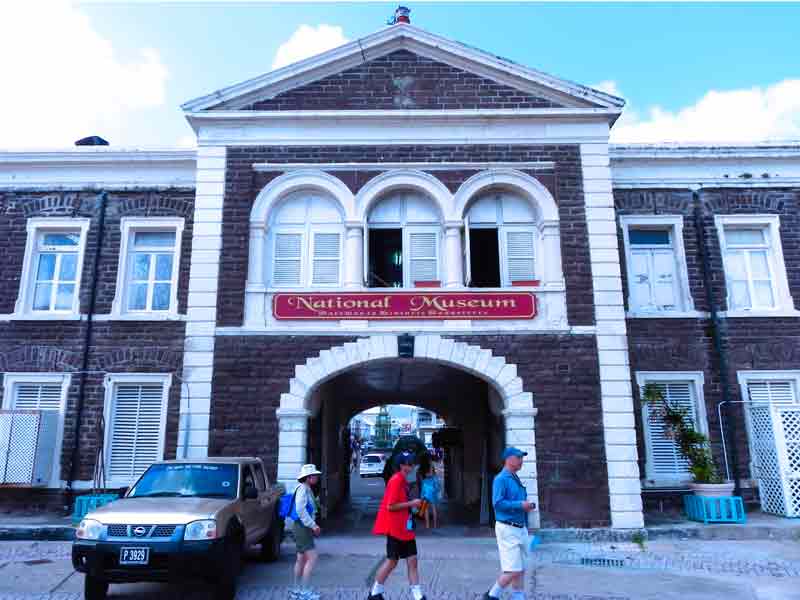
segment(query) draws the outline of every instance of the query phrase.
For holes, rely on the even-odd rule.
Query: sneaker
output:
[[[367,599],[368,600],[385,600],[383,594],[372,595],[371,592]]]
[[[482,596],[482,600],[499,600],[499,598],[494,597],[489,594],[489,592],[487,592]]]
[[[298,588],[293,588],[289,590],[288,595],[288,600],[302,600],[301,592]]]

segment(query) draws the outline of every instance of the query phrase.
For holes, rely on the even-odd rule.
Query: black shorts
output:
[[[393,560],[406,559],[417,556],[417,548],[415,539],[404,541],[387,535],[386,554],[388,559]]]

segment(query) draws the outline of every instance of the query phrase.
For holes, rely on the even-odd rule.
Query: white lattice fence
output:
[[[778,404],[762,405],[750,405],[750,434],[751,450],[760,492],[762,511],[789,517],[800,517],[800,406],[794,405],[790,406]]]

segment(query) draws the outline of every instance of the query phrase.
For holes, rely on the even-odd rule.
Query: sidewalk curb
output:
[[[788,540],[800,541],[800,521],[796,524],[780,527],[754,525],[750,526],[715,524],[707,525],[685,525],[647,527],[642,529],[620,530],[608,528],[584,529],[543,529],[531,531],[544,542],[555,543],[573,543],[578,542],[591,543],[629,542],[652,540],[677,539],[694,539],[708,541],[729,541]],[[68,525],[0,525],[0,541],[73,541],[75,528]]]
[[[4,525],[0,524],[0,541],[73,541],[75,533],[75,528],[67,525],[43,525],[39,526],[11,525]]]
[[[800,540],[800,523],[784,527],[728,525],[724,524],[656,526],[639,529],[623,530],[606,528],[590,529],[542,529],[534,532],[543,542],[558,543],[583,542],[590,543],[625,542],[672,539],[694,539],[708,541]]]

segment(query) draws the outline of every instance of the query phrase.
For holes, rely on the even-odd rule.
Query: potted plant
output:
[[[695,429],[688,418],[686,410],[670,404],[656,384],[646,384],[642,392],[642,401],[650,405],[651,409],[659,412],[665,426],[665,434],[676,442],[679,451],[688,461],[693,480],[689,488],[698,496],[731,496],[734,488],[733,482],[724,481],[714,460],[709,443],[708,437]]]

